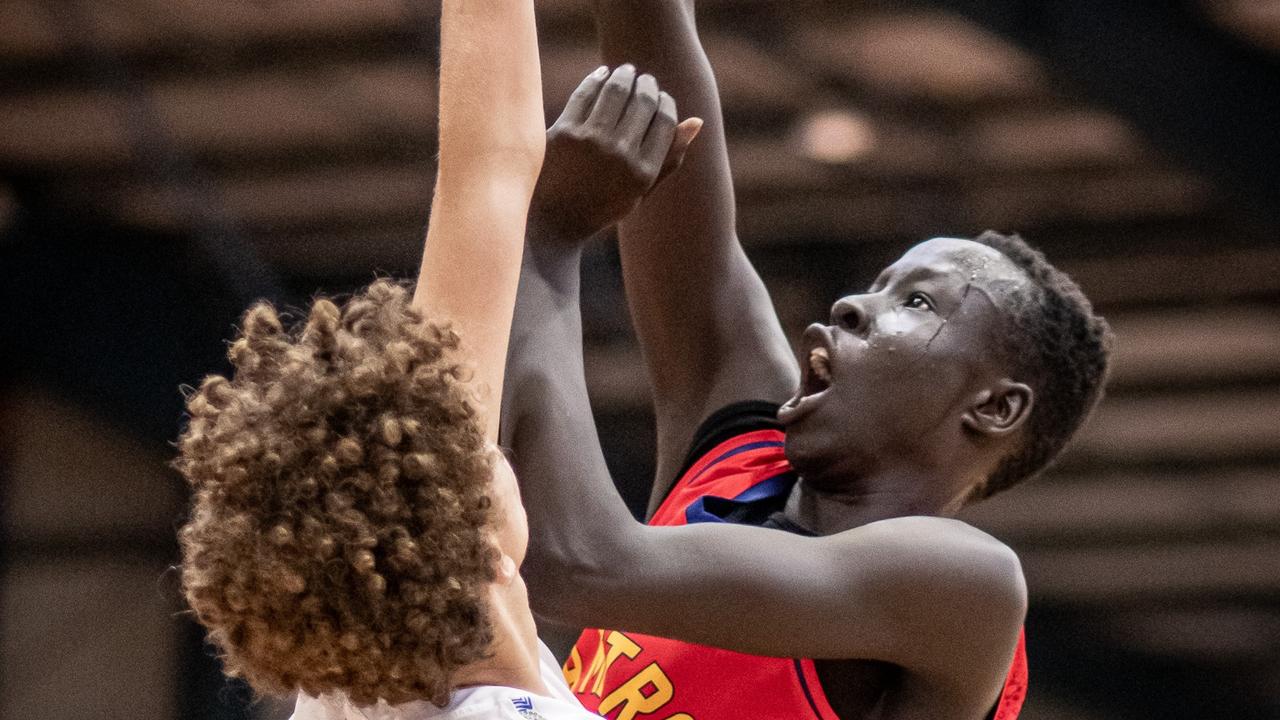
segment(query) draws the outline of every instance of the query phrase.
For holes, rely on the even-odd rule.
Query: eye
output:
[[[917,292],[913,292],[908,296],[904,306],[911,309],[934,310],[933,304],[930,298],[923,293]]]

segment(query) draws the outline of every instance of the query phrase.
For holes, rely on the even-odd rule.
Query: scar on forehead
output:
[[[932,344],[938,337],[954,315],[962,310],[971,290],[975,288],[973,282],[966,282],[962,297],[953,310],[942,317],[941,321],[936,329],[917,356],[917,360],[922,359],[924,355],[930,351]],[[989,302],[994,302],[982,287],[977,290],[986,295]]]
[[[917,356],[917,361],[930,351],[932,343],[939,337],[942,331],[946,328],[953,316],[962,311],[971,293],[975,293],[994,307],[998,309],[1000,305],[989,289],[970,281],[966,283],[960,300],[952,311],[943,316],[937,328],[926,343]],[[1011,281],[1000,281],[996,283],[1011,291],[1017,287],[1018,283]]]

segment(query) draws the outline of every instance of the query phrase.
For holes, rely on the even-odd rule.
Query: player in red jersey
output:
[[[940,238],[914,246],[865,291],[835,301],[828,321],[805,331],[798,368],[760,281],[735,237],[732,188],[714,79],[696,36],[692,4],[683,0],[598,0],[599,25],[607,61],[630,60],[652,73],[706,126],[681,168],[621,225],[620,238],[628,295],[655,392],[660,456],[649,525],[634,522],[613,490],[598,445],[582,374],[578,239],[614,220],[601,213],[582,217],[574,198],[626,174],[629,141],[619,128],[566,127],[548,142],[586,143],[579,169],[540,180],[557,189],[533,208],[512,340],[504,433],[512,446],[535,541],[526,568],[536,612],[550,621],[593,628],[585,633],[566,664],[566,677],[583,703],[613,720],[753,718],[1014,718],[1027,688],[1021,633],[1027,595],[1018,559],[1005,545],[951,517],[963,506],[1037,473],[1057,454],[1096,403],[1105,375],[1109,332],[1073,283],[1018,239],[988,233],[976,241]],[[653,82],[624,69],[614,73],[601,102],[619,102]]]

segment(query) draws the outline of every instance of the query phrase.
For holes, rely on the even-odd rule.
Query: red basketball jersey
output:
[[[840,720],[827,701],[812,660],[757,656],[635,633],[589,629],[582,634],[563,667],[567,683],[586,708],[612,720],[742,720]],[[723,515],[711,512],[707,506],[755,502],[772,497],[785,497],[796,478],[783,453],[784,434],[776,428],[743,432],[718,444],[688,467],[650,521],[654,525],[678,525],[697,522],[725,522]],[[994,720],[1015,720],[1022,705],[1028,683],[1025,648],[1022,637],[999,702],[990,717]]]

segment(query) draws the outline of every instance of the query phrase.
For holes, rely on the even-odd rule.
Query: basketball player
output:
[[[586,706],[613,720],[783,718],[1011,720],[1019,713],[1028,681],[1021,633],[1027,594],[1018,558],[1004,544],[951,517],[963,507],[1037,473],[1056,456],[1096,403],[1106,374],[1109,330],[1074,284],[1019,238],[988,233],[974,240],[938,237],[911,248],[864,291],[834,301],[828,319],[805,330],[797,367],[761,282],[736,239],[732,187],[715,84],[696,34],[692,3],[681,0],[598,0],[598,22],[606,60],[627,59],[656,74],[707,127],[682,167],[621,224],[620,239],[627,292],[655,395],[659,454],[649,524],[635,523],[615,492],[600,453],[583,380],[578,304],[580,247],[544,239],[572,235],[555,224],[556,212],[534,213],[528,243],[513,333],[506,423],[535,541],[526,572],[539,616],[560,624],[587,628],[564,666],[571,687]],[[596,172],[584,166],[578,188],[566,186],[560,206],[595,183]],[[605,91],[623,97],[634,83],[616,72]]]
[[[544,156],[545,132],[532,0],[443,0],[439,171],[416,294],[382,280],[342,305],[316,300],[302,326],[287,332],[278,313],[264,302],[248,310],[241,335],[229,348],[235,377],[210,376],[189,400],[190,421],[180,440],[179,468],[194,488],[192,519],[181,530],[183,592],[223,656],[228,674],[243,677],[259,692],[299,695],[296,720],[463,718],[588,718],[545,646],[540,645],[519,569],[527,548],[527,524],[511,469],[495,444],[508,337],[529,207]],[[677,134],[673,102],[654,87],[652,102],[602,105],[607,113],[618,109],[646,143],[636,156],[652,184]],[[584,81],[565,115],[590,120],[609,72],[603,67]],[[632,204],[649,185],[633,189]]]

